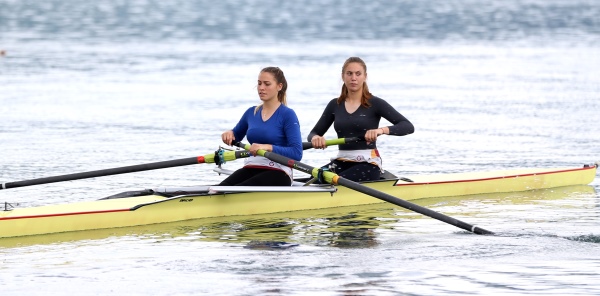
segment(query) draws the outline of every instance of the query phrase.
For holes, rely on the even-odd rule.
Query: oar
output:
[[[28,186],[52,183],[58,182],[75,180],[128,173],[144,171],[188,165],[206,163],[215,163],[215,153],[211,153],[203,156],[192,157],[173,160],[150,163],[100,170],[62,175],[28,180],[14,182],[4,183],[1,184],[0,189],[7,189]],[[228,161],[250,156],[248,152],[239,150],[241,151],[225,151],[222,155],[223,160]],[[217,157],[218,162],[219,157]]]
[[[182,166],[205,163],[218,163],[222,161],[229,161],[247,157],[251,154],[244,150],[238,151],[225,151],[215,160],[217,154],[213,153],[202,156],[192,157],[180,159],[158,162],[136,165],[100,170],[62,175],[28,180],[4,183],[0,184],[0,190],[21,187],[36,185],[75,180],[105,176],[144,171]],[[361,140],[358,138],[339,138],[325,141],[328,146],[348,143]],[[308,142],[303,142],[303,149],[308,149],[312,148],[312,143]]]
[[[278,163],[311,175],[317,179],[320,174],[326,182],[335,185],[340,185],[351,189],[397,205],[412,211],[419,213],[477,234],[493,234],[493,232],[484,229],[434,211],[398,198],[383,192],[379,191],[344,178],[332,172],[319,169],[281,155],[275,153],[262,150],[258,150],[258,154]],[[251,145],[238,142],[233,145],[246,149],[250,149]]]

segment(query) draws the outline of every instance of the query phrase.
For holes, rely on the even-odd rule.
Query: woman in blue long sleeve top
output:
[[[231,145],[233,141],[241,141],[245,136],[251,145],[249,151],[253,156],[245,159],[244,167],[237,170],[218,185],[225,186],[290,186],[293,181],[293,172],[291,168],[279,164],[256,154],[259,149],[276,153],[298,161],[302,159],[303,151],[299,121],[294,111],[287,106],[286,97],[287,83],[283,71],[277,67],[268,67],[261,70],[259,74],[257,88],[262,104],[248,108],[234,128],[222,134],[222,139],[225,144]]]
[[[338,155],[332,159],[331,167],[333,171],[342,177],[356,182],[378,180],[383,171],[381,158],[376,146],[377,137],[383,134],[399,136],[407,135],[414,132],[413,124],[384,100],[371,94],[366,83],[367,73],[365,61],[357,57],[349,57],[342,67],[342,78],[344,82],[340,96],[336,99],[331,100],[326,107],[321,117],[309,134],[307,140],[311,141],[314,148],[326,148],[324,135],[333,123],[338,138],[363,137],[366,141],[362,142],[339,145]],[[379,122],[382,117],[393,124],[389,126],[379,127]]]

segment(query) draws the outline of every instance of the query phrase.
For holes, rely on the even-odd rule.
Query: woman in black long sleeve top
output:
[[[333,123],[338,138],[364,137],[366,141],[339,145],[338,155],[333,159],[331,167],[334,172],[344,178],[357,182],[378,180],[383,170],[381,158],[376,147],[376,140],[379,135],[385,134],[399,136],[407,135],[414,132],[413,124],[384,100],[371,94],[366,83],[367,71],[365,62],[357,57],[351,57],[345,61],[342,70],[342,78],[344,82],[340,97],[329,102],[321,117],[309,134],[307,138],[312,143],[314,148],[326,148],[324,135]],[[379,127],[380,118],[384,118],[394,125]]]

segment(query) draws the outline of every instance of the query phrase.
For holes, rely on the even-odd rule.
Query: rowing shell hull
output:
[[[211,187],[205,194],[188,194],[171,197],[155,195],[97,200],[93,201],[25,208],[18,208],[0,212],[0,238],[74,231],[134,226],[215,217],[264,214],[291,211],[296,211],[371,204],[385,201],[343,187],[319,186],[305,186],[301,187]],[[586,185],[592,182],[596,175],[596,166],[579,168],[527,169],[434,175],[410,177],[415,182],[406,182],[395,180],[385,180],[362,184],[405,200],[493,193],[524,191],[576,185]],[[238,191],[253,190],[242,192],[235,192],[234,188]]]

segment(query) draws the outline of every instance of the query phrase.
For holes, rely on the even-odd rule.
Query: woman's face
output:
[[[351,92],[357,92],[362,91],[363,84],[366,80],[367,76],[364,69],[360,63],[349,63],[345,68],[343,73],[342,78],[347,88]]]
[[[277,96],[278,92],[282,87],[281,83],[278,84],[275,79],[273,74],[266,72],[262,72],[259,74],[257,87],[259,98],[264,102],[269,101],[274,99],[277,100]]]

